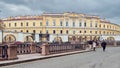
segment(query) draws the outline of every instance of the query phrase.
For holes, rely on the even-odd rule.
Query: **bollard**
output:
[[[114,46],[117,46],[117,42],[114,42]]]
[[[8,51],[7,49],[8,56],[8,60],[18,59],[17,54],[17,45],[12,44],[8,44]]]
[[[43,44],[42,47],[42,53],[41,53],[43,56],[51,54],[49,52],[49,45],[47,44]]]
[[[32,43],[31,42],[30,47],[31,53],[36,53],[36,45],[38,44]]]
[[[83,45],[83,50],[87,49],[86,48],[86,44],[85,43],[81,44]]]

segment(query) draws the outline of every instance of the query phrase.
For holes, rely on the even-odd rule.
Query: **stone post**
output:
[[[44,56],[50,54],[49,51],[49,45],[47,44],[43,44],[42,47],[42,53],[40,53]]]
[[[31,43],[30,47],[31,53],[36,53],[36,45],[38,44],[34,43]]]
[[[86,48],[86,44],[85,43],[81,44],[83,45],[83,50],[87,49]]]
[[[8,60],[18,59],[17,54],[17,46],[13,44],[8,44],[7,55],[8,53]]]
[[[117,46],[117,42],[115,40],[114,42],[114,46]]]

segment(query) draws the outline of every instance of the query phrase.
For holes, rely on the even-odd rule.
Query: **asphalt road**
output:
[[[95,51],[84,53],[82,53],[70,55],[59,57],[53,58],[42,60],[35,61],[23,63],[13,65],[1,67],[0,68],[120,68],[120,47],[108,47],[106,51],[104,53],[101,48],[95,50],[97,51],[93,52]]]

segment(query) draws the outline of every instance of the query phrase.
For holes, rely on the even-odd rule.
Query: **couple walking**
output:
[[[97,51],[95,50],[97,45],[98,45],[96,41],[92,40],[94,41],[92,41],[93,51]],[[103,40],[101,44],[101,45],[103,49],[103,51],[105,51],[107,43]]]

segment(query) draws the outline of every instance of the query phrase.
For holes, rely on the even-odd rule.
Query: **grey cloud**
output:
[[[3,13],[4,16],[9,15],[18,15],[31,14],[29,15],[40,14],[42,12],[72,12],[83,13],[90,14],[101,15],[99,16],[103,17],[107,18],[113,22],[117,22],[114,20],[112,20],[117,18],[118,22],[119,22],[118,18],[120,18],[120,12],[119,14],[120,10],[119,8],[120,6],[120,0],[114,0],[116,1],[110,0],[1,0],[0,2],[4,2],[5,4],[1,7],[1,6],[0,4],[0,8],[2,8],[2,11],[4,11],[4,15]],[[6,12],[11,12],[11,7],[4,6],[8,4],[12,4],[11,5],[17,6],[19,11],[16,14],[14,9],[13,11],[12,9],[12,13],[8,13]],[[23,10],[21,6],[25,7],[23,8]],[[18,7],[20,6],[21,8]]]

